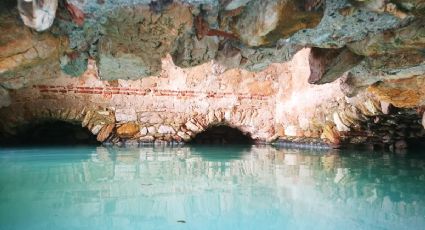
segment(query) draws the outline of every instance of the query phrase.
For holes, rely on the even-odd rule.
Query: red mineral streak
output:
[[[143,89],[123,87],[92,87],[74,86],[66,85],[68,86],[52,85],[49,86],[45,85],[33,85],[33,89],[34,88],[38,89],[40,93],[64,93],[87,94],[102,94],[106,97],[110,98],[111,95],[127,95],[142,96],[151,95],[158,96],[181,97],[198,97],[217,98],[236,97],[240,99],[262,100],[266,100],[268,96],[256,94],[253,95],[240,93],[218,92],[210,92],[195,91],[183,90],[153,89],[151,90],[147,89]]]
[[[195,19],[194,26],[195,24],[196,33],[197,37],[199,40],[205,37],[206,36],[219,36],[230,39],[237,40],[238,40],[238,37],[233,34],[223,31],[215,29],[211,29],[208,24],[203,18],[203,17],[199,15]]]
[[[73,22],[77,24],[78,26],[82,26],[84,24],[85,16],[82,10],[81,10],[77,7],[71,4],[67,3],[66,2],[66,7],[70,13],[72,17]]]

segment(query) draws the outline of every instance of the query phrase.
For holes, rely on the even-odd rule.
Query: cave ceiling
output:
[[[226,69],[240,68],[258,72],[271,64],[290,60],[296,52],[306,47],[313,48],[310,83],[321,84],[331,82],[341,77],[345,78],[344,91],[349,95],[354,95],[360,89],[384,80],[423,76],[425,71],[425,39],[424,0],[397,0],[393,1],[373,0],[217,0],[117,0],[113,1],[103,0],[9,0],[2,1],[0,27],[3,32],[0,36],[0,83],[4,89],[17,88],[36,79],[52,77],[60,71],[71,76],[80,76],[86,69],[89,58],[96,60],[102,80],[135,79],[157,75],[161,72],[161,59],[169,54],[177,66],[185,68],[211,61],[218,63]],[[12,84],[9,79],[15,79]]]

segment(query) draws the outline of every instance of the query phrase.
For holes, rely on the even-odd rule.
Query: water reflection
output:
[[[10,149],[0,150],[0,229],[223,229],[419,229],[425,226],[425,160],[419,155],[397,155],[386,153],[360,152],[313,151],[280,149],[269,147],[209,147],[163,147],[127,149],[123,148],[37,149]]]

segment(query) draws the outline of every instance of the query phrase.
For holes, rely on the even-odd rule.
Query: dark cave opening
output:
[[[213,126],[208,128],[202,132],[197,134],[189,143],[190,144],[232,144],[245,145],[249,145],[254,143],[254,141],[249,134],[244,134],[241,130],[225,125],[219,125]]]
[[[83,127],[78,123],[73,123],[57,120],[47,120],[28,124],[18,128],[15,134],[0,139],[0,145],[5,146],[73,146],[96,145],[101,144],[96,139],[96,135],[93,135],[88,129]]]

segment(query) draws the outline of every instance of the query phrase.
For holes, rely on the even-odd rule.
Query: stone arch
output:
[[[105,141],[111,134],[115,126],[115,117],[113,112],[104,110],[80,108],[64,109],[49,109],[40,107],[42,108],[27,110],[24,108],[16,110],[15,109],[3,111],[8,114],[14,114],[14,116],[7,116],[7,119],[0,121],[0,130],[2,131],[0,135],[0,144],[7,145],[9,142],[13,144],[26,144],[25,141],[19,141],[19,138],[32,138],[25,133],[27,132],[35,132],[41,129],[53,132],[61,126],[69,132],[78,132],[82,135],[87,136],[87,140],[90,140],[90,143],[101,142]],[[72,144],[76,142],[79,136],[76,136],[77,139],[62,143],[60,144]],[[31,142],[38,141],[29,141],[28,144],[38,144]],[[56,135],[61,136],[60,132]]]
[[[224,122],[218,123],[213,123],[201,131],[197,132],[189,141],[190,144],[250,144],[254,143],[254,141],[250,134],[246,132],[243,132],[240,128],[236,127]]]
[[[95,136],[86,128],[81,126],[79,123],[52,119],[41,119],[21,124],[19,127],[16,127],[14,135],[10,135],[4,139],[2,145],[24,146],[27,145],[76,145],[88,145],[99,144]]]

